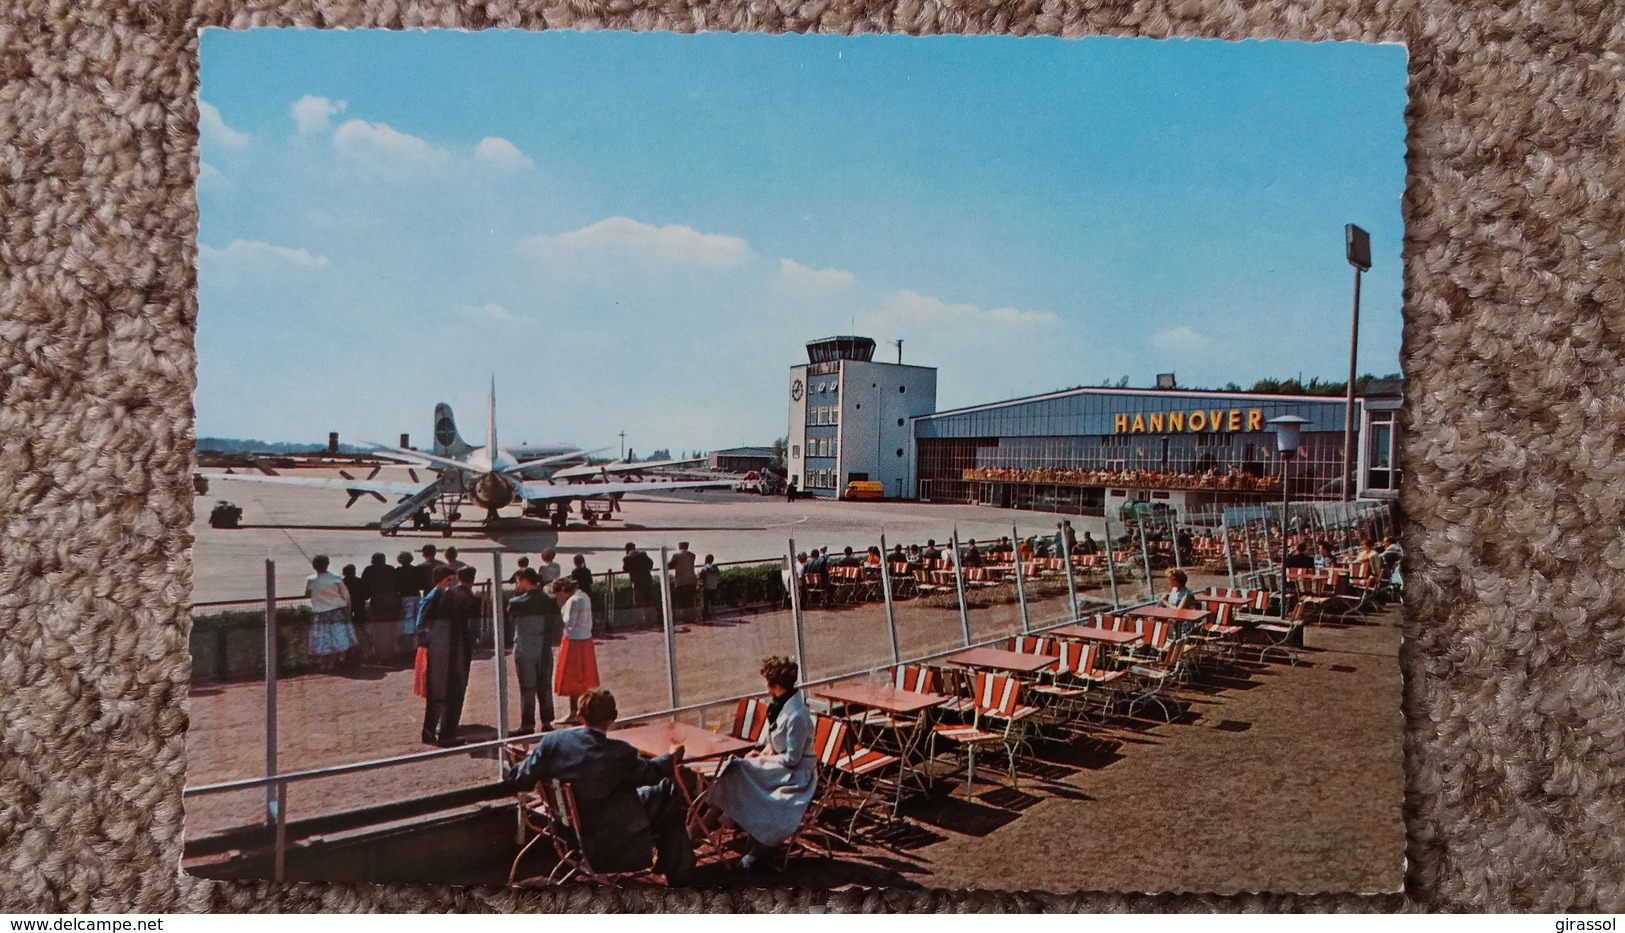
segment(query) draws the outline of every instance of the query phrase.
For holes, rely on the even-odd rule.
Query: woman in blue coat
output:
[[[709,791],[706,799],[752,838],[754,845],[741,864],[747,869],[753,868],[770,850],[783,846],[795,833],[817,789],[817,763],[813,719],[797,687],[798,668],[795,662],[785,657],[765,658],[761,670],[769,692],[768,726],[762,747],[743,758],[730,759]]]

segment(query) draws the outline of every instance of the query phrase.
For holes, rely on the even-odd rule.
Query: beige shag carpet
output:
[[[1608,2],[1461,3],[1438,0],[1177,0],[1173,2],[758,0],[524,2],[520,0],[211,0],[12,0],[0,19],[0,911],[743,909],[918,910],[1625,910],[1625,535],[1625,468],[1618,456],[1625,363],[1625,108],[1625,6]],[[1399,41],[1410,47],[1409,176],[1405,201],[1407,426],[1404,450],[1410,621],[1406,668],[1408,878],[1405,896],[1236,898],[817,892],[516,894],[494,889],[212,883],[181,875],[191,490],[198,29],[205,26],[488,27],[1181,36]]]

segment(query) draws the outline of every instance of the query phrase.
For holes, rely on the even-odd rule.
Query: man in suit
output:
[[[581,824],[579,842],[593,870],[600,872],[638,871],[649,866],[651,849],[655,850],[654,870],[673,884],[683,884],[694,865],[693,846],[685,826],[685,808],[674,779],[683,754],[681,746],[662,756],[645,760],[632,745],[607,735],[619,713],[610,691],[595,687],[582,696],[580,711],[584,726],[545,734],[530,755],[507,776],[510,784],[525,788],[540,780],[557,780],[571,784]]]
[[[457,734],[471,667],[472,652],[479,625],[479,602],[472,589],[476,569],[466,566],[454,574],[442,564],[435,573],[442,578],[420,605],[417,626],[418,645],[428,648],[426,706],[421,737],[424,743],[444,747],[454,747],[464,744]]]

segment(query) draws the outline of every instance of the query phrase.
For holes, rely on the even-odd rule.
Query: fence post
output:
[[[1221,511],[1221,530],[1224,542],[1229,588],[1232,590],[1236,589],[1235,571],[1227,515],[1224,511]]]
[[[794,539],[788,539],[791,573],[792,620],[797,666],[803,679],[811,679],[806,664],[804,630],[800,592],[800,581],[796,579],[794,560],[796,553]]]
[[[1136,527],[1142,553],[1142,560],[1147,585],[1148,601],[1155,601],[1156,596],[1155,591],[1154,579],[1149,559],[1147,519],[1139,516]]]
[[[490,590],[492,602],[492,625],[493,631],[497,705],[497,723],[498,737],[504,739],[508,738],[508,684],[506,678],[506,617],[502,586],[503,582],[501,552],[496,552],[492,554],[493,566],[493,575],[490,581]],[[498,779],[504,778],[503,762],[500,753],[497,757]]]
[[[1017,592],[1021,617],[1022,633],[1029,633],[1031,629],[1028,605],[1026,600],[1021,557],[1020,558],[1018,543],[1020,541],[1019,530],[1012,526],[1012,557],[1014,568],[1015,584]],[[1076,602],[1074,598],[1068,612],[1075,615],[1076,609]],[[1070,580],[1070,555],[1068,555],[1067,564]]]
[[[1109,515],[1103,514],[1106,541],[1105,545],[1108,567],[1110,586],[1114,611],[1121,606],[1116,578],[1116,568],[1114,552],[1115,544],[1115,538],[1112,534]]]
[[[606,634],[613,631],[616,610],[615,597],[615,571],[606,571],[606,596],[604,601],[605,611],[605,630]]]
[[[1257,586],[1256,575],[1258,570],[1253,548],[1253,543],[1250,526],[1251,520],[1244,519],[1242,526],[1242,535],[1247,552],[1249,577],[1253,579],[1248,586]]]
[[[277,692],[279,659],[278,655],[276,598],[275,561],[267,557],[265,564],[265,662],[266,774],[271,777],[277,774],[278,725]],[[275,828],[273,880],[283,882],[285,847],[285,785],[279,781],[266,787],[267,818]]]
[[[901,663],[900,641],[897,626],[890,574],[891,564],[883,531],[880,536],[880,546],[882,558],[880,572],[894,666]]]
[[[1065,534],[1060,534],[1059,540],[1067,584],[1069,621],[1076,621],[1078,603],[1070,548],[1066,545]]]
[[[1173,565],[1178,568],[1183,566],[1178,545],[1178,523],[1175,510],[1171,506],[1168,512],[1168,521],[1171,535],[1170,542],[1171,553],[1173,558]]]
[[[952,530],[951,541],[951,552],[953,569],[964,641],[964,645],[968,647],[972,641],[972,637],[964,586],[957,533],[957,526]]]
[[[667,547],[663,544],[660,550],[660,584],[661,610],[664,627],[669,678],[669,696],[670,708],[674,710],[680,707],[680,701],[674,618],[667,565],[668,558]]]

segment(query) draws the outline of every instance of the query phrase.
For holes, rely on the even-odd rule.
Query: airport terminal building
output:
[[[1281,466],[1272,420],[1285,415],[1304,419],[1299,452],[1289,469],[1292,500],[1341,499],[1345,398],[1168,389],[1079,388],[936,413],[934,368],[872,363],[873,340],[842,336],[808,344],[810,363],[791,368],[790,474],[815,495],[836,497],[852,479],[882,479],[888,496],[1094,516],[1133,502],[1161,502],[1180,508],[1276,501],[1281,497]],[[1400,384],[1378,380],[1355,402],[1356,498],[1397,499],[1399,473],[1395,456]]]

